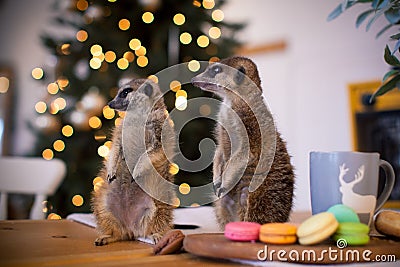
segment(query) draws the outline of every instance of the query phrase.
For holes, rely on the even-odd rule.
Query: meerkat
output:
[[[216,194],[218,198],[214,203],[217,220],[222,229],[229,221],[246,221],[257,222],[261,224],[272,222],[287,222],[292,206],[294,183],[294,172],[285,143],[282,139],[280,133],[276,131],[272,116],[269,112],[263,99],[261,83],[257,68],[254,62],[247,58],[241,57],[231,57],[209,65],[205,71],[192,79],[192,83],[203,90],[214,93],[223,100],[217,117],[218,121],[215,131],[215,136],[217,144],[213,162],[213,180]],[[270,142],[275,140],[275,144],[270,144],[270,148],[265,157],[260,159],[262,142]],[[256,172],[256,166],[268,162],[273,162],[265,173]],[[257,190],[249,190],[253,179],[260,181]],[[244,127],[244,132],[239,129],[240,122]],[[238,166],[245,162],[241,172]],[[229,131],[225,128],[221,125],[228,125]],[[247,142],[238,142],[247,138]],[[247,148],[249,153],[243,153]],[[265,139],[261,138],[264,133]]]
[[[150,80],[142,79],[135,79],[120,88],[115,98],[108,104],[110,108],[126,112],[123,123],[113,129],[112,144],[108,158],[104,163],[99,175],[105,180],[92,194],[92,208],[97,224],[98,237],[95,241],[95,245],[99,246],[122,240],[133,240],[139,237],[145,237],[153,239],[154,243],[158,242],[162,235],[172,228],[173,212],[172,207],[167,203],[171,203],[175,193],[164,182],[173,182],[173,175],[169,173],[170,160],[173,156],[175,148],[175,134],[158,85]]]

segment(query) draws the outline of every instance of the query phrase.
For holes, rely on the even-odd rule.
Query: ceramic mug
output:
[[[349,152],[310,152],[310,186],[312,213],[315,214],[325,211],[330,207],[336,204],[343,204],[354,209],[358,215],[361,222],[370,225],[374,213],[379,210],[389,197],[393,188],[395,180],[395,176],[393,168],[388,162],[381,159],[379,153]],[[385,171],[385,185],[382,193],[378,197],[379,166]]]

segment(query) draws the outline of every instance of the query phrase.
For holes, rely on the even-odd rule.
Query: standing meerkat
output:
[[[217,220],[222,228],[230,221],[250,221],[262,224],[272,222],[287,222],[291,210],[294,185],[294,174],[285,143],[275,128],[273,119],[264,102],[262,94],[261,82],[256,65],[250,59],[242,57],[231,57],[211,65],[202,73],[192,79],[194,85],[221,97],[223,101],[218,116],[218,123],[215,130],[217,145],[213,165],[213,178],[216,194],[219,199],[214,203]],[[265,142],[269,151],[263,152],[262,146]],[[256,168],[262,165],[261,172]],[[248,190],[254,186],[258,189]],[[239,129],[242,124],[244,130]],[[258,182],[258,186],[253,185]]]
[[[94,243],[99,246],[122,240],[131,240],[141,237],[152,238],[156,244],[165,232],[172,228],[173,213],[172,206],[166,203],[171,203],[175,193],[167,185],[166,181],[173,182],[173,176],[169,172],[169,159],[173,158],[175,147],[175,134],[158,85],[147,79],[135,79],[120,88],[117,95],[109,104],[111,108],[126,112],[123,124],[114,128],[109,156],[100,172],[99,176],[105,180],[92,194],[92,209],[96,219],[99,236]]]

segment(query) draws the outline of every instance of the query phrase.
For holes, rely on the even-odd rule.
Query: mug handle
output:
[[[395,183],[395,176],[394,171],[392,167],[388,162],[384,160],[380,160],[380,162],[379,166],[382,167],[385,173],[385,183],[384,188],[382,192],[378,198],[377,201],[375,212],[379,210],[388,199],[389,198]]]

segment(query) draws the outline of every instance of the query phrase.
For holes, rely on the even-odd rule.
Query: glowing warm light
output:
[[[50,213],[47,217],[48,220],[60,220],[61,218],[61,216],[55,213]]]
[[[124,53],[123,58],[127,59],[129,61],[127,62],[131,62],[133,61],[135,57],[134,53],[133,53],[129,51]]]
[[[107,0],[110,2],[116,2],[118,0]]]
[[[129,29],[130,27],[130,21],[127,19],[121,19],[118,24],[118,26],[121,30],[125,30],[124,31]]]
[[[191,60],[188,64],[188,69],[193,72],[195,72],[199,70],[200,68],[200,63],[196,60]]]
[[[220,59],[219,58],[214,56],[215,57],[211,57],[209,60],[210,63],[218,62]]]
[[[6,93],[8,91],[9,87],[9,79],[6,77],[0,77],[0,93]]]
[[[53,102],[54,104],[58,106],[59,110],[63,110],[66,106],[66,100],[64,98],[60,97],[58,98],[56,98]]]
[[[145,12],[142,16],[143,23],[144,22],[148,24],[152,22],[153,22],[154,18],[154,15],[150,12]]]
[[[94,185],[93,189],[96,193],[103,184],[104,182],[104,180],[100,178],[102,180],[97,182],[94,184]]]
[[[181,96],[177,97],[175,101],[175,105],[176,109],[177,109],[181,111],[185,110],[187,107],[187,99],[185,97]]]
[[[102,157],[107,157],[109,153],[109,149],[110,150],[107,146],[103,145],[99,147],[98,150],[98,155]]]
[[[40,101],[35,104],[35,108],[36,112],[40,113],[44,113],[47,109],[47,106],[45,102],[41,101]]]
[[[67,55],[69,55],[71,53],[69,49],[70,49],[70,44],[66,43],[68,44],[62,44],[61,46],[61,50],[62,54]]]
[[[174,80],[172,81],[171,81],[169,86],[172,91],[176,92],[181,89],[181,83],[179,81],[175,80]]]
[[[186,183],[182,183],[179,187],[179,191],[180,193],[185,195],[190,193],[190,185]]]
[[[104,146],[108,147],[110,150],[112,146],[112,141],[106,141],[104,144]]]
[[[45,160],[51,160],[54,156],[54,154],[52,150],[50,149],[45,149],[44,151],[43,149],[42,156]]]
[[[80,195],[74,195],[72,198],[72,203],[73,205],[78,207],[83,205],[84,201],[83,197]]]
[[[77,9],[81,11],[85,11],[88,7],[88,2],[85,0],[79,0],[76,4]]]
[[[211,108],[208,104],[204,104],[202,105],[201,105],[199,109],[199,113],[203,116],[207,116],[211,114]]]
[[[60,109],[58,105],[53,102],[50,104],[50,107],[49,112],[54,115],[55,114],[57,114],[58,113]]]
[[[57,81],[57,83],[59,86],[61,90],[62,90],[69,85],[69,80],[67,78],[63,77],[59,77]]]
[[[221,30],[217,27],[211,27],[209,30],[209,36],[214,39],[218,39],[221,35]]]
[[[36,69],[35,67],[32,71],[32,73],[31,73],[33,78],[38,80],[43,78],[44,74],[43,69],[38,67]]]
[[[172,202],[172,206],[177,207],[181,206],[180,205],[180,199],[176,197],[174,198],[173,198]]]
[[[53,94],[53,95],[58,93],[59,89],[58,85],[55,83],[51,83],[47,86],[47,90],[49,94]]]
[[[62,130],[62,134],[67,137],[68,137],[72,136],[73,132],[73,127],[69,125],[64,125],[66,126],[63,126]]]
[[[91,59],[89,63],[90,67],[94,69],[98,69],[100,68],[102,63],[100,59],[96,57],[95,57]]]
[[[135,54],[138,56],[142,56],[146,55],[147,51],[145,47],[143,46],[141,46],[135,50]]]
[[[203,0],[202,4],[205,9],[210,9],[214,8],[215,4],[214,0]]]
[[[141,41],[139,39],[133,38],[135,39],[131,39],[129,43],[129,47],[133,50],[136,50],[141,47]]]
[[[149,75],[148,78],[149,79],[153,81],[154,83],[158,83],[158,77],[155,75]]]
[[[201,205],[197,203],[193,203],[189,206],[194,207],[198,207]]]
[[[96,116],[91,116],[93,117],[89,118],[89,126],[94,129],[97,129],[101,127],[102,125],[102,123],[100,119]]]
[[[173,17],[173,21],[175,24],[179,26],[184,24],[185,22],[185,16],[183,14],[179,13],[177,14]]]
[[[213,11],[211,17],[212,15],[212,19],[217,22],[221,22],[224,18],[224,14],[222,10],[218,9],[217,9]]]
[[[104,181],[102,177],[97,176],[97,177],[94,178],[92,182],[93,186],[94,185],[100,182]]]
[[[114,125],[117,126],[121,125],[122,123],[122,119],[120,118],[116,118],[114,122]]]
[[[55,149],[58,152],[60,152],[64,150],[65,148],[65,143],[61,140],[56,140],[53,144],[54,151]]]
[[[148,65],[148,58],[145,56],[139,56],[137,59],[137,65],[140,67],[144,67]]]
[[[129,65],[129,61],[128,60],[124,58],[120,58],[117,62],[117,65],[119,69],[123,70],[127,69]]]
[[[109,119],[111,119],[115,117],[115,112],[113,108],[112,110],[109,106],[105,106],[103,109],[103,114],[104,118]]]
[[[202,47],[203,48],[208,46],[209,44],[209,38],[207,36],[203,35],[202,35],[197,38],[197,42],[198,46]]]
[[[76,34],[76,39],[80,42],[85,42],[88,38],[88,33],[84,30],[79,30]]]
[[[171,163],[169,169],[169,173],[173,175],[177,174],[179,171],[179,166],[177,164],[173,163]]]
[[[102,52],[101,54],[97,56],[93,56],[93,58],[98,58],[101,62],[104,61],[105,57],[105,56]]]
[[[97,141],[102,141],[106,139],[108,137],[106,135],[100,134],[95,134],[94,139]]]
[[[178,90],[175,95],[176,95],[176,97],[182,96],[186,98],[187,98],[187,92],[184,90]]]
[[[92,46],[91,45],[90,51],[93,56],[100,56],[102,53],[102,47],[100,45],[96,44]]]
[[[188,44],[192,41],[192,37],[190,33],[186,32],[185,32],[181,34],[180,37],[180,42],[183,44]]]
[[[201,7],[201,2],[200,2],[196,0],[194,0],[193,3],[193,5],[197,7]]]
[[[105,55],[105,61],[109,63],[111,63],[115,61],[116,57],[116,56],[115,52],[111,51],[107,51],[104,55]]]

